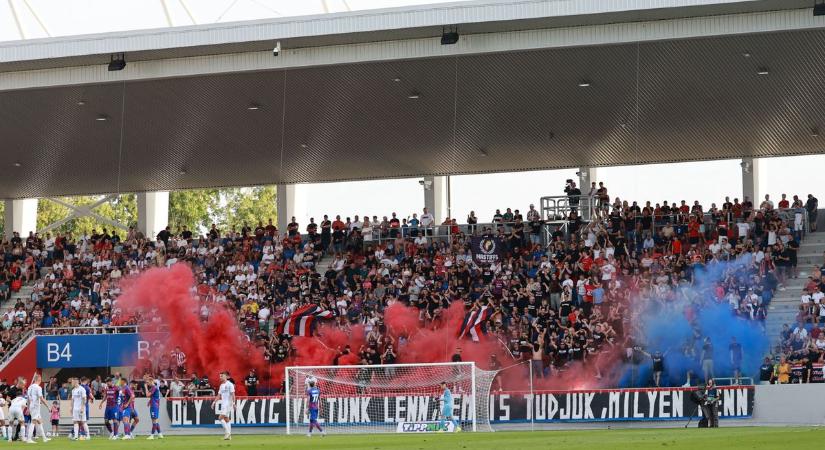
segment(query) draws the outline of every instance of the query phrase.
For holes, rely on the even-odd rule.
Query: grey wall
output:
[[[789,385],[765,385],[756,387],[754,415],[751,421],[755,425],[825,425],[825,384],[793,384]]]

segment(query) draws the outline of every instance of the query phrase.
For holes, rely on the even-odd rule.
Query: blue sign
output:
[[[68,335],[46,336],[40,336],[36,337],[37,353],[37,368],[81,368],[104,367],[133,366],[136,360],[145,358],[148,354],[151,341],[134,332],[127,334]]]

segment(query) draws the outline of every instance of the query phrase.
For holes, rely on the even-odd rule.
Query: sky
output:
[[[95,33],[157,28],[172,26],[180,26],[306,15],[403,6],[446,2],[442,0],[1,0],[0,5],[0,42],[21,39],[19,28],[23,30],[23,38],[27,39]],[[18,29],[11,7],[16,11],[20,24]]]
[[[731,160],[598,168],[595,181],[603,181],[612,198],[619,197],[631,201],[674,202],[699,200],[707,209],[714,202],[720,208],[725,196],[742,199],[742,187],[741,160]],[[420,213],[424,203],[424,190],[419,184],[420,177],[408,179],[316,184],[303,184],[296,187],[296,217],[299,223],[307,223],[310,217],[315,217],[317,222],[323,214],[348,216],[356,214],[384,216],[396,211],[400,217],[408,217],[414,212]],[[508,207],[525,211],[532,202],[538,207],[540,197],[563,195],[565,180],[571,178],[578,180],[576,169],[454,176],[451,181],[451,202],[453,214],[461,223],[471,210],[475,212],[480,222],[490,222],[497,207],[503,210]],[[822,169],[825,165],[825,155],[767,158],[760,160],[758,177],[760,198],[766,194],[778,200],[781,194],[798,195],[804,200],[809,192],[825,202],[825,180],[822,175]]]
[[[444,2],[438,0],[104,0],[0,0],[0,41],[154,28],[304,15]],[[739,159],[677,164],[599,168],[595,181],[604,181],[612,197],[641,201],[699,201],[708,208],[713,201],[719,206],[726,195],[742,198],[742,184]],[[297,185],[295,213],[300,223],[307,223],[310,216],[319,219],[323,215],[388,215],[395,210],[403,218],[420,211],[424,202],[424,194],[417,178],[396,180]],[[472,209],[482,222],[490,220],[496,208],[526,209],[532,203],[538,204],[541,197],[562,194],[565,178],[577,178],[575,169],[565,170],[457,176],[451,178],[451,195],[452,215],[462,221]],[[759,169],[759,192],[778,198],[781,193],[805,197],[809,192],[825,201],[825,184],[820,173],[825,164],[825,155],[763,159]],[[10,8],[17,12],[19,28]]]

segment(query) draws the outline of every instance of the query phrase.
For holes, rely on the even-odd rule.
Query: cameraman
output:
[[[566,179],[566,185],[564,189],[565,194],[568,196],[568,201],[572,212],[577,212],[580,200],[581,195],[581,190],[577,187],[575,182],[571,179]]]
[[[707,382],[704,392],[704,397],[702,407],[702,411],[705,418],[707,417],[708,427],[713,428],[718,428],[718,391],[712,378],[707,381]]]

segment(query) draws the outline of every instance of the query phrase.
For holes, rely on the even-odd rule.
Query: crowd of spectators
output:
[[[435,217],[425,209],[409,219],[364,217],[311,220],[303,234],[294,218],[282,233],[271,222],[222,231],[214,225],[199,237],[185,227],[167,228],[152,239],[131,228],[125,235],[105,229],[78,236],[71,234],[14,236],[0,245],[0,281],[5,295],[25,284],[33,286],[32,298],[17,302],[3,314],[0,341],[3,354],[32,328],[134,326],[141,318],[125,316],[117,304],[122,279],[152,267],[188,262],[195,275],[203,320],[209,320],[209,304],[221,304],[235,312],[241,329],[274,362],[281,362],[300,352],[289,337],[275,334],[277,324],[302,304],[315,303],[334,312],[336,326],[364,325],[367,345],[356,351],[365,364],[389,363],[403,356],[407,336],[388,336],[383,321],[383,309],[397,301],[418,308],[421,327],[440,327],[443,310],[458,301],[470,309],[486,303],[496,309],[488,330],[514,358],[532,362],[537,377],[551,376],[576,364],[591,364],[601,378],[600,356],[614,348],[622,350],[628,364],[639,364],[645,343],[629,309],[639,294],[660,302],[673,301],[679,286],[692,282],[697,267],[735,260],[742,262],[720,273],[707,294],[694,302],[698,309],[706,302],[727,303],[736,317],[762,323],[775,290],[796,273],[796,254],[802,233],[800,214],[779,214],[780,209],[805,207],[795,195],[793,206],[781,202],[776,209],[768,196],[757,208],[748,198],[713,205],[637,202],[603,199],[593,220],[585,223],[573,209],[564,217],[543,217],[531,204],[524,218],[518,210],[496,211],[491,225],[481,226],[473,213],[462,226],[449,218],[441,225],[451,230],[446,236],[436,231]],[[163,379],[187,378],[174,392],[196,392],[201,386],[191,383],[178,350],[159,349],[151,370]],[[476,233],[501,237],[502,259],[492,264],[475,265],[470,249],[470,237]],[[683,350],[700,355],[700,336]],[[606,196],[607,188],[599,186],[599,199]],[[338,357],[357,349],[341,349]]]
[[[779,347],[776,352],[782,358],[775,363],[772,374],[763,374],[762,379],[769,378],[779,383],[808,382],[820,382],[825,381],[822,369],[822,364],[825,360],[825,254],[821,259],[815,264],[803,286],[794,325],[784,324],[781,333]]]

